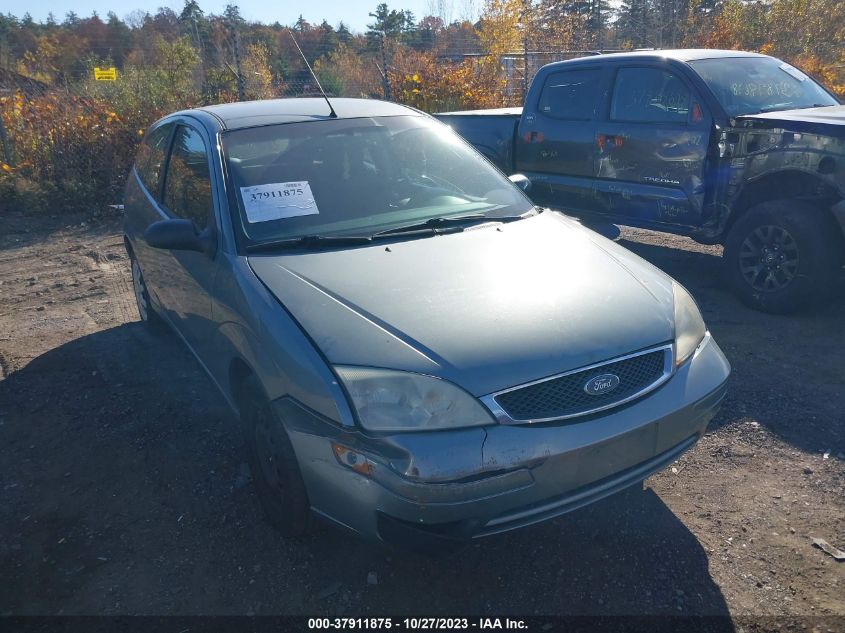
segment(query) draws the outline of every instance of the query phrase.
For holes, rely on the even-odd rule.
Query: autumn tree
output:
[[[387,3],[382,3],[377,6],[374,12],[367,14],[375,20],[368,27],[368,35],[377,35],[382,33],[388,37],[397,38],[402,32],[405,27],[406,16],[404,12],[396,10],[389,9]]]
[[[655,46],[654,35],[654,20],[656,15],[653,9],[653,0],[622,0],[618,10],[615,26],[619,42],[623,48],[632,49]]]
[[[244,78],[247,99],[269,99],[278,96],[273,88],[273,76],[270,71],[270,62],[267,49],[263,44],[250,44],[247,48],[241,66]]]
[[[316,61],[314,69],[324,88],[333,95],[363,98],[380,98],[382,94],[382,79],[374,59],[365,56],[346,45],[340,45],[338,48]]]
[[[541,0],[534,10],[530,28],[532,46],[538,50],[554,50],[563,51],[584,45],[583,41],[585,32],[583,17],[568,10],[565,3],[558,0]]]
[[[430,112],[463,109],[501,107],[504,103],[504,93],[505,83],[497,65],[486,60],[466,59],[459,62],[444,63],[431,53],[405,48],[397,52],[389,77],[392,92],[400,102]]]
[[[479,22],[478,37],[481,48],[487,55],[496,60],[504,54],[522,50],[524,18],[526,17],[526,9],[531,5],[525,0],[486,0]]]

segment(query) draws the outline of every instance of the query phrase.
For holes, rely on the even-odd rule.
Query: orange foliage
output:
[[[840,0],[776,0],[768,3],[744,2],[738,0],[725,0],[714,18],[697,28],[698,36],[687,42],[694,46],[755,51],[774,56],[793,64],[811,75],[840,97],[845,96],[845,55],[838,44],[845,35],[845,25]]]
[[[41,96],[25,99],[20,93],[0,98],[0,112],[14,151],[12,165],[4,163],[0,168],[0,191],[8,200],[34,207],[61,209],[88,209],[100,203],[120,202],[122,185],[138,144],[137,126],[128,124],[106,104],[93,99],[73,96],[56,89]]]
[[[405,49],[397,52],[388,76],[392,98],[402,103],[429,112],[463,109],[501,107],[504,103],[505,80],[497,61],[488,58],[466,59],[460,62],[450,62],[440,59],[433,53]]]
[[[837,95],[840,99],[845,98],[845,69],[842,64],[836,64],[829,61],[825,62],[815,55],[808,54],[797,57],[794,61],[794,65],[811,75],[822,83],[829,89]]]

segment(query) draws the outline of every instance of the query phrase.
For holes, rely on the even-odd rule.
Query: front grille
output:
[[[514,420],[518,421],[562,418],[586,413],[624,401],[653,385],[664,377],[667,364],[667,355],[671,353],[671,347],[657,350],[571,373],[499,394],[494,397],[497,404]],[[619,385],[614,389],[604,394],[592,395],[585,392],[585,384],[592,378],[603,374],[613,374],[619,377]]]

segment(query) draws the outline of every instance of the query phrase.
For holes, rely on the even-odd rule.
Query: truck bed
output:
[[[523,109],[519,107],[439,113],[433,114],[436,118],[448,125],[477,149],[506,174],[513,173],[514,158],[513,156],[515,136]]]

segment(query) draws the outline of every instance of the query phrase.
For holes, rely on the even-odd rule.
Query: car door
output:
[[[600,212],[621,221],[637,225],[660,227],[666,225],[696,226],[700,222],[704,197],[704,179],[712,120],[703,101],[683,75],[665,65],[621,65],[616,69],[609,101],[596,128],[595,140],[596,156],[595,167],[597,200]]]
[[[170,122],[163,122],[150,130],[141,143],[127,187],[125,202],[127,233],[137,237],[133,242],[133,251],[143,273],[147,289],[156,305],[164,310],[164,298],[158,281],[166,271],[170,258],[168,254],[150,246],[142,239],[138,239],[149,225],[164,218],[161,208],[161,189],[163,173],[175,125]]]
[[[517,170],[529,177],[533,184],[531,196],[540,205],[576,211],[594,211],[596,205],[593,193],[595,120],[602,87],[604,72],[600,66],[576,67],[558,70],[546,74],[539,95],[534,103],[526,103],[515,143]]]
[[[215,328],[212,318],[212,295],[217,269],[216,259],[219,255],[219,248],[212,253],[178,250],[164,251],[168,258],[166,269],[156,281],[162,294],[168,317],[200,358],[208,357]],[[198,128],[183,120],[176,125],[166,166],[162,191],[161,210],[166,217],[192,220],[197,232],[212,232],[216,244],[217,228],[209,147],[206,137]]]

